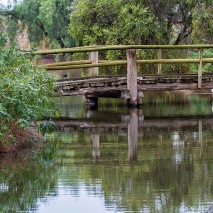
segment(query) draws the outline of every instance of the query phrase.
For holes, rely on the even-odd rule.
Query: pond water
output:
[[[98,110],[90,110],[86,109],[84,97],[64,97],[55,99],[57,106],[61,108],[64,119],[56,121],[58,130],[46,136],[48,141],[40,154],[30,152],[30,156],[22,153],[12,156],[0,156],[0,212],[8,212],[63,213],[70,212],[77,213],[142,212],[146,213],[157,212],[210,212],[213,205],[213,122],[212,94],[192,94],[168,93],[145,93],[141,109],[127,109],[124,101],[118,100],[100,99]]]

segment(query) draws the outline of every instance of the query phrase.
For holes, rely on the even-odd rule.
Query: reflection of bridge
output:
[[[72,48],[59,50],[39,51],[35,54],[45,55],[49,54],[74,53],[90,53],[89,60],[73,61],[62,62],[58,63],[44,65],[49,70],[54,71],[59,70],[82,69],[89,68],[89,77],[77,79],[58,80],[56,91],[57,94],[66,95],[77,95],[81,94],[85,95],[89,102],[97,105],[98,101],[98,97],[113,97],[126,99],[130,105],[136,105],[140,104],[140,98],[143,97],[143,91],[152,90],[152,91],[159,90],[190,90],[199,88],[206,89],[213,89],[213,75],[209,74],[202,75],[202,63],[213,63],[213,58],[204,58],[202,57],[204,49],[213,48],[213,45],[182,45],[178,46],[164,45],[118,45],[116,46],[96,46]],[[191,74],[183,75],[178,75],[173,73],[169,75],[162,75],[162,64],[172,64],[174,63],[178,64],[189,63],[193,63],[198,64],[198,74],[196,75]],[[188,49],[192,50],[197,49],[199,52],[199,57],[196,59],[162,59],[162,51],[169,50],[178,50],[176,49],[183,50]],[[98,76],[99,72],[98,67],[115,66],[120,65],[127,65],[127,76]],[[110,50],[125,50],[127,60],[111,61],[99,60],[99,52],[107,51]],[[149,75],[142,74],[138,77],[137,66],[144,64],[157,64],[158,70],[155,75]],[[136,55],[136,50],[157,50],[158,59],[144,60],[137,60]]]
[[[56,126],[57,126],[57,130],[55,131],[64,132],[72,132],[95,133],[102,134],[100,133],[113,132],[119,134],[126,133],[128,126],[129,123],[131,119],[131,116],[126,116],[125,114],[120,122],[111,122],[113,123],[101,121],[99,122],[88,119],[82,120],[73,119],[69,119],[55,120]],[[137,118],[138,122],[138,128],[161,129],[168,129],[186,128],[188,127],[197,129],[199,123],[202,123],[202,126],[212,126],[213,129],[213,118],[184,118],[176,118],[170,119],[172,118],[164,119],[152,119],[144,120],[143,116],[140,116]]]
[[[144,129],[150,132],[153,129],[155,132],[160,130],[164,130],[168,131],[168,129],[173,130],[187,129],[198,133],[198,141],[202,146],[202,130],[205,125],[205,129],[213,129],[213,117],[204,117],[178,118],[146,119],[142,116],[138,116],[137,110],[131,110],[129,115],[120,115],[120,119],[116,123],[116,119],[110,122],[110,120],[100,121],[96,121],[92,116],[86,119],[81,119],[79,120],[75,119],[71,119],[55,120],[57,127],[57,131],[62,132],[73,132],[82,133],[90,135],[90,139],[92,143],[93,147],[93,151],[92,155],[96,160],[100,158],[100,150],[99,152],[100,144],[100,134],[113,133],[117,135],[121,135],[128,136],[128,154],[129,162],[135,161],[137,158],[138,132],[140,131],[140,134]]]

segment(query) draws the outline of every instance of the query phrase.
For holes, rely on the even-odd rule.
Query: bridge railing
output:
[[[72,61],[62,62],[44,65],[47,70],[65,70],[72,69],[89,68],[89,75],[92,76],[98,75],[98,68],[108,66],[127,65],[127,88],[130,92],[130,96],[131,98],[130,102],[134,103],[137,99],[137,64],[158,64],[158,74],[162,74],[162,64],[178,64],[189,63],[198,64],[198,88],[202,88],[202,79],[203,63],[213,63],[213,58],[203,58],[203,51],[206,49],[212,49],[213,45],[106,45],[104,46],[92,46],[69,48],[59,49],[39,51],[34,52],[34,54],[39,55],[61,54],[65,53],[69,53],[71,54],[76,53],[80,53],[84,52],[89,53],[89,59],[87,60]],[[196,50],[200,53],[198,58],[176,59],[168,59],[162,58],[162,50],[176,50],[179,49],[191,49]],[[99,60],[99,51],[107,51],[109,50],[126,50],[126,60]],[[152,49],[158,50],[157,59],[144,60],[136,58],[136,51],[139,50],[154,50]]]

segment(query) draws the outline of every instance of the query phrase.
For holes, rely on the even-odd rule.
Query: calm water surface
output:
[[[123,101],[101,99],[98,110],[86,110],[83,97],[65,97],[56,99],[56,103],[62,110],[62,116],[67,117],[56,122],[58,129],[54,133],[47,136],[48,142],[39,154],[33,153],[30,158],[23,153],[16,156],[0,156],[0,212],[21,212],[50,213],[67,212],[80,213],[89,212],[93,213],[124,212],[208,212],[213,205],[213,124],[212,95],[189,95],[165,93],[146,93],[142,109],[128,110]]]

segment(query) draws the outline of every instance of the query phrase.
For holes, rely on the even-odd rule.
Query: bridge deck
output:
[[[127,78],[123,76],[99,76],[95,77],[79,78],[67,80],[65,79],[57,82],[56,94],[60,94],[65,96],[80,95],[92,95],[95,97],[116,97],[124,98],[128,96],[125,92],[127,89]],[[198,79],[197,75],[145,75],[137,77],[137,87],[139,92],[142,91],[177,90],[193,90],[198,89]],[[202,89],[213,89],[213,74],[204,74],[202,77]],[[140,92],[139,95],[140,98]]]

